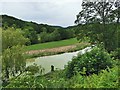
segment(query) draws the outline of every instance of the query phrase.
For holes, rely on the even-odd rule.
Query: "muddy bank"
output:
[[[65,52],[73,49],[76,48],[76,45],[69,45],[71,46],[66,46],[54,48],[49,49],[37,50],[33,50],[26,52],[26,53],[30,55],[35,54],[47,52],[51,52],[52,54],[52,52],[56,53],[61,52]]]
[[[84,48],[90,45],[89,43],[78,43],[78,44],[66,46],[59,47],[47,49],[39,50],[35,50],[27,51],[26,53],[29,57],[30,58],[34,58],[43,56],[47,56],[59,54],[67,52],[72,52],[83,49]]]

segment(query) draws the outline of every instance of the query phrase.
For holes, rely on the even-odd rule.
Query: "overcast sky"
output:
[[[65,27],[69,26],[74,25],[74,22],[76,18],[76,16],[79,12],[81,9],[81,4],[82,0],[1,0],[0,3],[2,3],[2,12],[0,14],[5,14],[16,17],[17,18],[24,20],[31,21],[39,23],[43,23],[45,24],[61,26]]]

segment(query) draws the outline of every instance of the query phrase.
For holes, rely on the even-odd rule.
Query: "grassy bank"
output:
[[[70,39],[64,40],[51,42],[44,43],[38,44],[27,46],[25,48],[26,51],[35,50],[39,50],[46,49],[59,47],[64,46],[72,45],[78,43],[77,39],[76,38],[72,38]]]
[[[27,54],[28,58],[34,58],[38,57],[47,56],[53,55],[60,54],[67,52],[72,52],[80,50],[88,46],[90,46],[90,44],[88,43],[78,43],[80,44],[75,44],[75,47],[74,48],[64,49],[59,51],[59,50],[58,51],[54,50],[51,49],[55,49],[55,48],[50,49],[52,50],[53,51],[47,50],[49,51],[35,53],[31,54]],[[62,47],[60,47],[56,48],[56,49],[60,49]],[[65,47],[66,47],[66,46],[65,45]]]
[[[48,56],[52,55],[59,54],[67,52],[73,52],[79,50],[80,50],[90,45],[91,44],[83,42],[79,43],[76,38],[73,38],[65,40],[50,42],[38,44],[27,46],[26,45],[25,50],[27,54],[28,58],[34,58],[44,56]]]

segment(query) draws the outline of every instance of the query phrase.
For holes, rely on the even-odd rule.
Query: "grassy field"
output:
[[[77,39],[76,38],[72,38],[70,39],[64,40],[51,42],[44,43],[38,44],[27,46],[25,48],[26,51],[35,50],[39,50],[43,49],[54,48],[63,46],[72,45],[78,43]]]

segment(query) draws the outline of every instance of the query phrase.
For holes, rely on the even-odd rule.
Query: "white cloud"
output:
[[[1,2],[58,2],[62,3],[69,2],[81,2],[83,0],[1,0]]]
[[[47,23],[47,24],[63,26],[73,25],[76,18],[76,14],[78,14],[81,9],[81,5],[80,7],[82,1],[80,0],[34,0],[34,3],[33,0],[24,0],[24,2],[22,2],[23,0],[19,1],[21,0],[4,0],[4,3],[3,0],[2,1],[2,13],[0,13],[1,14],[5,14],[14,16],[21,19],[30,21],[34,21],[38,23]]]

